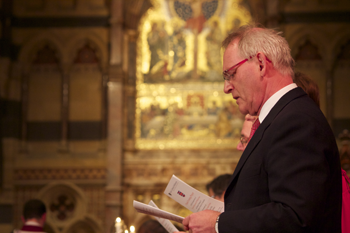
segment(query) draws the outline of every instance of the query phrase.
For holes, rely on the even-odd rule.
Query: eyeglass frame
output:
[[[230,81],[231,79],[234,75],[235,74],[229,74],[228,72],[233,69],[237,67],[237,70],[239,66],[243,64],[247,61],[249,60],[247,59],[245,59],[241,61],[234,65],[228,69],[224,71],[223,72],[223,79],[226,81]]]
[[[247,60],[248,62],[248,58],[245,59],[232,66],[223,72],[222,72],[224,80],[228,81],[232,80],[230,79],[235,75],[233,74],[229,74],[228,72],[233,69],[237,67],[237,70],[239,66],[243,65],[243,62],[244,64]]]
[[[240,142],[243,146],[247,144],[248,144],[249,140],[250,139],[245,136],[241,136],[240,138]]]

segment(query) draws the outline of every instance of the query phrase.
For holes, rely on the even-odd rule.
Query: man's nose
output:
[[[228,94],[231,93],[234,88],[230,81],[225,80],[224,83],[224,93]]]

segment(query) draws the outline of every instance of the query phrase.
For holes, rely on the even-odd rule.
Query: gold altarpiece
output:
[[[153,8],[149,9],[142,19],[139,25],[139,37],[137,43],[137,90],[136,113],[136,149],[225,149],[236,148],[240,135],[240,129],[244,119],[231,95],[224,94],[223,90],[221,42],[228,32],[252,20],[249,11],[241,5],[245,1],[235,0],[166,0],[151,0]]]

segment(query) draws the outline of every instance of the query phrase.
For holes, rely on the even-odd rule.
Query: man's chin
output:
[[[245,108],[243,107],[245,106],[239,105],[238,104],[238,108],[241,114],[242,113],[244,115],[248,114],[250,112]]]

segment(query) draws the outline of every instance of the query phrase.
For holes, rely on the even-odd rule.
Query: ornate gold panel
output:
[[[154,7],[149,10],[141,21],[139,29],[140,35],[138,39],[137,72],[136,130],[136,149],[164,149],[235,148],[239,139],[241,126],[244,119],[239,112],[235,102],[230,95],[225,95],[223,91],[221,42],[229,31],[251,20],[249,12],[239,4],[239,0],[199,0],[195,1],[181,0],[169,1],[153,0],[152,3]]]

